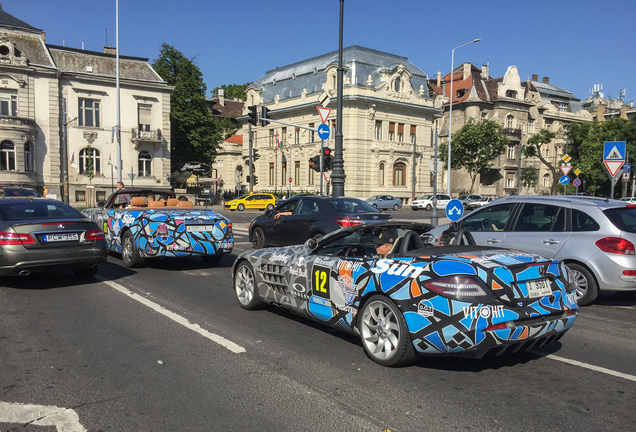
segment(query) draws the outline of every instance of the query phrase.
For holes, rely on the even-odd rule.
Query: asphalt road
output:
[[[382,367],[367,359],[357,339],[278,310],[246,311],[238,307],[231,288],[231,255],[212,268],[197,259],[148,261],[146,268],[126,269],[119,258],[112,255],[97,277],[79,282],[69,271],[0,281],[0,348],[0,431],[51,431],[64,420],[68,431],[385,431],[446,431],[469,430],[500,431],[636,431],[636,294],[604,294],[595,305],[584,308],[573,328],[557,343],[539,352],[479,360],[426,358],[409,367],[394,369]],[[228,212],[236,231],[236,254],[248,248],[245,226],[257,212]],[[28,409],[39,410],[39,421],[27,424]],[[423,217],[425,212],[398,211],[398,215]]]

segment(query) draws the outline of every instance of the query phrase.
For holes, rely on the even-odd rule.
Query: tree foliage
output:
[[[219,144],[223,138],[206,104],[206,88],[200,69],[175,48],[164,43],[158,57],[152,65],[155,70],[169,85],[174,86],[171,96],[171,110],[170,117],[171,123],[172,171],[174,172],[179,163],[191,161],[209,164],[213,162]]]
[[[224,89],[224,97],[228,99],[245,101],[247,88],[252,84],[250,83],[246,83],[244,84],[236,84],[222,85],[213,89],[212,92],[212,97],[218,97],[218,93],[219,89]]]
[[[529,188],[536,186],[538,179],[538,173],[535,167],[528,166],[521,169],[521,182],[522,186],[526,188],[526,195],[529,191]]]
[[[452,135],[451,152],[451,169],[457,170],[464,167],[468,172],[471,179],[471,184],[470,193],[473,193],[474,185],[477,175],[482,174],[490,167],[492,161],[505,152],[509,141],[507,137],[503,134],[501,125],[491,120],[484,120],[476,124],[472,119]],[[440,156],[442,160],[446,162],[448,151],[447,143],[443,143],[440,147]]]
[[[523,149],[524,156],[529,157],[536,157],[550,170],[553,179],[551,189],[551,195],[555,195],[556,193],[559,178],[557,168],[547,160],[544,156],[543,148],[551,142],[556,137],[556,133],[550,131],[546,129],[541,129],[539,132],[528,138],[526,145]]]

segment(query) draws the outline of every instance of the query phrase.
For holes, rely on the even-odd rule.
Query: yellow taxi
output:
[[[259,209],[257,210],[273,209],[276,203],[276,199],[274,195],[267,193],[252,193],[250,194],[241,196],[236,199],[227,201],[224,205],[225,209],[233,211],[235,210],[242,211],[246,209]]]

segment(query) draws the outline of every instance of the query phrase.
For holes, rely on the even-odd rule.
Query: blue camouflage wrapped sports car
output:
[[[235,293],[240,306],[246,309],[257,309],[272,304],[322,323],[359,335],[366,354],[377,363],[388,366],[399,366],[413,362],[418,355],[463,355],[479,358],[487,354],[497,355],[529,349],[557,341],[572,326],[578,313],[573,278],[563,263],[523,252],[467,245],[429,246],[422,239],[432,225],[400,221],[371,223],[343,228],[319,239],[309,239],[304,245],[253,250],[239,255],[232,266]],[[375,247],[383,236],[393,241],[391,251],[385,256],[377,256]]]

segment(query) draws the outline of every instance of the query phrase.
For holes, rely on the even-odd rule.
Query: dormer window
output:
[[[517,98],[517,92],[513,90],[507,90],[506,93],[506,97],[511,98]]]
[[[461,90],[457,90],[456,94],[456,98],[460,98],[465,96],[467,91],[466,89],[459,89]]]

